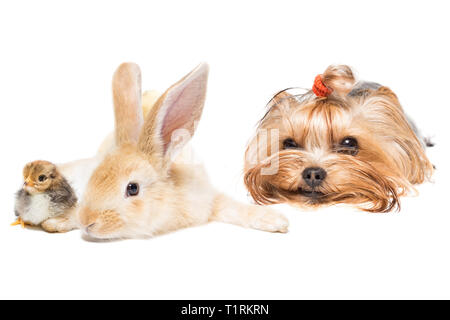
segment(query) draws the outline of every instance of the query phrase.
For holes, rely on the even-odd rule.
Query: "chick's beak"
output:
[[[32,187],[33,185],[33,183],[29,180],[31,179],[26,179],[23,185],[23,187]]]

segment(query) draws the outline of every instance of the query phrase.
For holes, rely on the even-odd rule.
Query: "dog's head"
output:
[[[267,204],[286,202],[302,206],[313,206],[346,203],[356,204],[363,210],[374,212],[387,212],[399,207],[399,197],[412,189],[412,185],[421,183],[432,175],[433,167],[425,155],[424,149],[409,123],[395,94],[388,88],[373,83],[356,82],[351,69],[346,66],[330,66],[320,78],[322,87],[300,95],[294,95],[284,91],[277,94],[269,103],[267,113],[260,122],[256,133],[246,150],[245,183],[256,203]]]

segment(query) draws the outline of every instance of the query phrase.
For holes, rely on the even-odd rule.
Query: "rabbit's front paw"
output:
[[[74,221],[69,217],[62,215],[64,216],[60,216],[53,218],[51,218],[45,221],[41,224],[42,230],[43,228],[46,232],[53,233],[62,233],[70,231],[74,229],[76,229],[76,225],[72,222]]]
[[[254,207],[255,212],[251,215],[252,219],[250,223],[250,227],[256,229],[269,232],[275,232],[286,233],[288,232],[289,222],[286,217],[279,213],[271,209],[263,207]]]

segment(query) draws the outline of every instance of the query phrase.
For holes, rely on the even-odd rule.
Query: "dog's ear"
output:
[[[171,87],[159,98],[146,117],[142,132],[139,139],[138,148],[144,153],[153,161],[163,166],[171,161],[190,139],[195,131],[197,123],[200,119],[205,101],[208,75],[209,66],[204,62]]]
[[[293,107],[298,106],[298,102],[295,96],[288,92],[289,89],[285,89],[275,94],[269,101],[266,106],[266,112],[260,121],[260,124],[269,118],[278,117],[285,113]]]
[[[378,96],[383,97],[390,100],[394,106],[395,105],[398,108],[402,110],[402,109],[401,105],[397,96],[390,88],[385,86],[381,86],[371,95],[374,96]]]
[[[279,190],[273,183],[280,174],[281,164],[279,152],[279,143],[278,130],[273,134],[272,130],[260,129],[247,147],[245,154],[244,169],[244,183],[255,202],[262,205],[269,204],[273,204],[282,202],[286,199]],[[284,180],[288,176],[282,174]]]
[[[273,107],[282,106],[288,106],[292,103],[296,102],[295,96],[288,92],[289,89],[285,89],[275,94],[269,102],[268,101],[267,107],[270,111]]]
[[[264,205],[281,203],[282,201],[279,197],[279,195],[275,188],[270,183],[270,177],[261,174],[262,165],[257,165],[252,167],[247,168],[244,175],[244,183],[247,189],[254,200],[257,204]]]
[[[403,176],[407,178],[410,183],[414,184],[421,183],[430,178],[433,171],[433,167],[427,157],[423,146],[410,124],[394,92],[386,87],[381,87],[365,99],[363,103],[359,106],[361,108],[355,121],[359,122],[358,118],[362,119],[361,125],[371,133],[372,138],[376,140],[378,144],[383,145],[383,150],[387,153]]]
[[[137,143],[143,122],[143,114],[141,108],[141,74],[139,66],[133,63],[122,63],[117,69],[114,74],[112,83],[113,99],[115,115],[115,133],[116,145],[120,146],[127,144],[133,144]]]
[[[288,90],[290,89],[286,89],[282,91],[281,91],[274,95],[274,96],[269,103],[276,104],[283,103],[287,101],[285,100],[293,99],[293,95],[286,90]]]

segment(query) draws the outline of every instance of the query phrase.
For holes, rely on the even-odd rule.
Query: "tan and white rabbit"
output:
[[[140,69],[136,64],[124,63],[115,72],[113,80],[113,93],[115,116],[115,148],[104,156],[103,160],[94,171],[83,194],[76,214],[82,231],[91,237],[101,239],[126,238],[144,238],[211,221],[219,221],[271,232],[287,232],[288,222],[285,217],[265,207],[241,204],[218,192],[210,183],[202,165],[183,158],[182,153],[195,130],[196,124],[200,119],[205,100],[208,72],[208,65],[202,64],[166,91],[149,111],[144,120],[141,104],[141,80]],[[67,220],[74,221],[74,216],[48,222],[57,230],[63,231],[65,226],[74,226]]]

